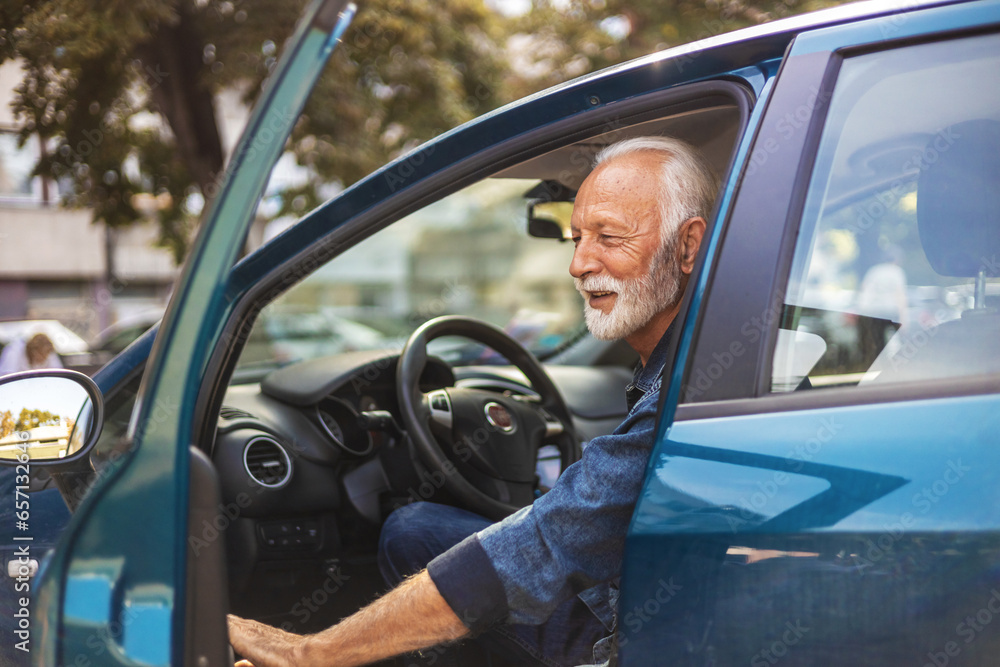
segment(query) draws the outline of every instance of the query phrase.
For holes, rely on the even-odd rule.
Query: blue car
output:
[[[339,194],[247,257],[239,257],[259,195],[306,96],[354,8],[331,0],[310,7],[255,109],[162,322],[95,374],[96,390],[68,372],[47,377],[53,402],[69,384],[86,388],[95,426],[47,460],[13,441],[5,462],[47,472],[73,514],[25,587],[32,600],[4,610],[13,660],[28,657],[37,665],[222,665],[230,660],[224,619],[227,611],[301,633],[327,627],[385,590],[374,561],[380,526],[392,509],[420,499],[449,503],[498,519],[542,494],[592,437],[610,432],[627,414],[624,391],[636,359],[623,344],[599,342],[586,335],[568,267],[567,212],[597,150],[621,138],[657,134],[681,138],[701,150],[723,183],[681,309],[666,369],[656,440],[628,535],[619,604],[619,662],[623,665],[994,665],[1000,652],[1000,76],[1000,1],[873,3],[844,6],[710,38],[589,75],[492,112],[424,144]],[[543,424],[519,455],[495,446],[476,424],[451,423],[448,396],[488,396],[523,406]],[[247,353],[257,324],[289,313],[302,320],[354,322],[374,349],[292,345],[281,354]],[[0,391],[39,380],[0,379]],[[4,524],[0,535],[24,536]]]

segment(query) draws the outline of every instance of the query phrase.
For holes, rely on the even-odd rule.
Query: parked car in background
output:
[[[701,149],[723,182],[677,322],[647,478],[629,529],[618,607],[621,665],[993,665],[1000,650],[996,575],[1000,554],[1000,361],[997,293],[1000,241],[1000,1],[850,4],[665,50],[524,99],[438,137],[350,187],[247,257],[236,261],[268,172],[351,8],[335,0],[311,6],[256,109],[159,329],[141,337],[94,376],[103,397],[103,433],[47,469],[74,514],[31,587],[30,649],[35,664],[135,665],[226,664],[225,614],[228,610],[298,632],[315,632],[358,608],[383,588],[373,560],[381,523],[392,508],[422,498],[447,502],[498,518],[545,492],[535,475],[571,465],[588,439],[613,429],[627,413],[623,393],[635,356],[582,332],[578,298],[565,271],[573,246],[525,213],[544,201],[570,203],[597,150],[618,139],[655,133],[678,137]],[[425,418],[446,397],[469,397],[480,391],[518,410],[541,404],[562,434],[530,442],[528,461],[482,442],[485,463],[468,464],[449,445],[473,436],[458,427],[438,440]],[[330,311],[385,332],[388,349],[343,351],[312,342],[333,329]],[[503,366],[448,345],[450,363],[425,351],[428,326],[432,332],[474,337],[514,363]],[[287,358],[273,366],[248,364],[252,343],[277,323],[310,344],[289,343]],[[540,364],[497,331],[510,322],[512,332],[529,330]],[[515,479],[496,470],[513,462],[525,473]],[[399,331],[411,336],[405,348],[391,341]]]
[[[123,351],[129,345],[159,322],[162,318],[163,310],[155,309],[138,313],[121,319],[111,326],[98,333],[92,340],[90,344],[91,351],[100,356],[105,363],[112,358]]]
[[[265,312],[251,332],[240,360],[240,367],[274,368],[298,361],[307,360],[349,351],[382,349],[385,345],[385,338],[377,329],[320,310],[304,308],[284,308]]]

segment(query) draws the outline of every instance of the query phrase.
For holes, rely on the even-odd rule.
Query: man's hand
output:
[[[229,636],[235,651],[249,660],[238,663],[238,667],[330,666],[349,667],[361,665],[458,639],[468,634],[468,630],[442,597],[425,569],[363,609],[332,627],[316,635],[300,636],[250,620],[229,615]]]
[[[296,647],[301,645],[305,638],[256,621],[229,615],[228,619],[230,643],[237,654],[253,657],[254,664],[244,660],[237,663],[237,667],[278,667],[295,664]]]

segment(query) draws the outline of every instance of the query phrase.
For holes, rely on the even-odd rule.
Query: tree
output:
[[[14,431],[27,431],[38,427],[44,425],[60,421],[59,415],[44,410],[23,408],[20,413],[14,426]]]
[[[115,228],[130,225],[140,217],[139,204],[154,195],[163,242],[181,262],[201,200],[215,191],[225,162],[215,100],[222,90],[240,90],[249,105],[275,62],[278,46],[289,36],[305,4],[303,0],[115,0],[99,3],[86,0],[0,0],[0,62],[17,57],[24,63],[24,77],[16,92],[15,110],[23,121],[22,141],[36,133],[49,148],[35,170],[69,187],[66,205],[92,208],[94,218]],[[375,0],[366,2],[324,76],[295,132],[291,150],[320,177],[349,183],[395,155],[497,104],[501,68],[494,15],[477,0]],[[314,202],[290,195],[296,209]]]
[[[519,47],[511,50],[520,55],[513,68],[514,76],[509,80],[508,91],[516,98],[559,83],[567,79],[671,47],[718,35],[738,29],[837,4],[839,0],[632,0],[532,0],[531,10],[512,22],[510,39]]]
[[[9,410],[0,411],[0,440],[10,435],[15,431],[15,423],[12,414]]]
[[[135,223],[144,205],[154,207],[161,226],[161,240],[181,262],[202,202],[216,193],[225,161],[215,99],[224,91],[240,91],[244,102],[251,105],[306,2],[301,0],[0,0],[0,62],[18,57],[26,70],[18,89],[14,108],[23,120],[22,141],[36,133],[48,148],[35,170],[67,186],[66,205],[92,208],[94,219],[118,228]],[[483,0],[366,0],[310,99],[288,146],[313,177],[307,184],[285,192],[280,213],[299,214],[318,203],[317,186],[332,180],[346,186],[421,142],[508,101],[590,71],[671,45],[829,4],[826,0],[535,0],[524,15],[510,18],[488,8]]]

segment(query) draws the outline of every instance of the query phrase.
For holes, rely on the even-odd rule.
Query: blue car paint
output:
[[[1000,420],[1000,397],[991,395],[676,422],[657,447],[631,528],[622,603],[627,641],[622,653],[622,664],[646,662],[644,656],[659,655],[674,665],[745,662],[771,644],[786,620],[811,629],[795,643],[793,664],[916,664],[955,637],[941,636],[942,618],[960,622],[987,601],[998,582],[1000,506],[982,501],[983,491],[1000,483],[1000,453],[995,446]],[[669,580],[681,591],[654,615],[645,610],[650,581]],[[965,648],[966,658],[995,654],[1000,645],[1000,635],[985,632],[974,647]],[[906,618],[869,619],[872,608],[906,614]],[[837,637],[839,657],[823,656],[830,637]],[[764,590],[783,601],[747,597],[747,591]],[[756,552],[765,556],[748,563],[739,559]],[[740,632],[725,631],[740,623]]]

